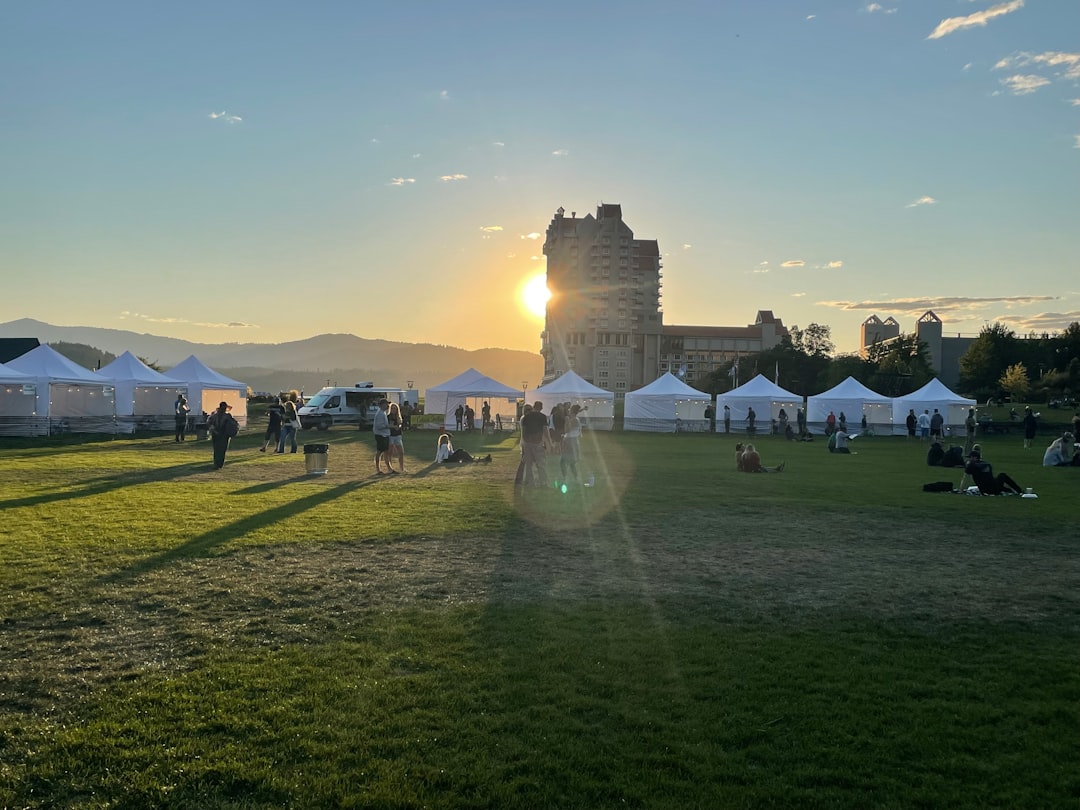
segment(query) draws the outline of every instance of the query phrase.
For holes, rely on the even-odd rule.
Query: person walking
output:
[[[260,452],[265,452],[272,440],[275,449],[280,442],[281,438],[284,409],[280,399],[276,399],[267,409],[268,425],[264,437],[264,442],[260,448]]]
[[[229,413],[232,407],[222,400],[214,413],[207,418],[207,426],[211,439],[213,450],[213,465],[216,470],[223,467],[227,450],[231,439],[238,434],[239,426],[234,417]]]
[[[174,405],[175,417],[175,442],[184,442],[186,437],[186,430],[188,415],[190,411],[186,398],[183,393],[179,393]]]

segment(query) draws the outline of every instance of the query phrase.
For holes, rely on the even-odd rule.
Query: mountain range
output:
[[[31,319],[20,319],[0,324],[0,338],[32,337],[43,343],[65,342],[88,345],[117,356],[127,350],[164,371],[193,354],[217,371],[248,384],[253,390],[274,392],[295,389],[311,393],[326,385],[349,385],[368,379],[377,385],[406,387],[409,381],[420,391],[444,381],[472,367],[513,388],[526,381],[531,389],[538,386],[543,373],[543,360],[538,353],[498,348],[466,350],[449,346],[361,338],[350,334],[323,334],[300,340],[274,344],[264,343],[206,344],[130,331],[84,326],[56,326]]]

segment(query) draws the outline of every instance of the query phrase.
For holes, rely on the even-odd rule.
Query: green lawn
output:
[[[584,469],[596,486],[513,492],[517,450],[513,439],[459,435],[457,446],[495,455],[492,465],[432,468],[436,432],[408,433],[409,475],[374,478],[370,435],[337,429],[301,439],[330,443],[329,475],[307,476],[302,455],[259,454],[259,436],[241,435],[220,472],[211,469],[209,444],[166,439],[0,440],[0,807],[156,808],[371,807],[383,808],[1077,807],[1080,802],[1080,469],[1043,469],[1041,447],[1025,450],[1018,436],[983,440],[984,457],[1039,494],[1038,500],[922,493],[924,482],[960,479],[958,471],[925,467],[926,445],[901,438],[859,437],[849,458],[827,454],[824,442],[790,444],[769,436],[757,440],[765,464],[788,463],[782,475],[745,475],[734,471],[734,436],[606,434],[583,439]]]

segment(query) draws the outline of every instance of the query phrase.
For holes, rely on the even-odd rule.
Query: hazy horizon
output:
[[[590,215],[600,202],[618,203],[637,238],[658,240],[664,266],[664,322],[689,325],[747,325],[765,308],[790,325],[826,324],[839,351],[856,351],[859,324],[872,314],[895,317],[907,333],[927,308],[943,319],[945,333],[973,334],[994,320],[1022,333],[1060,330],[1080,317],[1076,215],[1080,202],[1080,4],[909,0],[893,2],[680,3],[662,9],[639,1],[552,8],[481,2],[452,6],[420,0],[409,5],[238,3],[164,6],[108,2],[83,6],[46,1],[7,8],[0,36],[0,65],[8,76],[0,151],[5,187],[0,199],[0,263],[20,293],[0,300],[0,319],[119,329],[205,343],[281,343],[331,332],[412,343],[539,352],[542,323],[525,305],[522,291],[544,268],[542,237],[556,209]]]

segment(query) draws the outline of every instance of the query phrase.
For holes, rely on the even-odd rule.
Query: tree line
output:
[[[830,327],[812,322],[804,330],[795,325],[777,346],[726,363],[698,381],[697,388],[715,395],[723,393],[761,373],[795,395],[810,396],[822,393],[851,376],[873,390],[890,397],[903,396],[920,388],[937,375],[931,366],[927,346],[912,333],[870,346],[865,359],[857,355],[836,355]],[[1072,322],[1062,333],[1020,336],[1000,323],[985,326],[960,360],[959,392],[983,401],[1008,395],[1015,400],[1042,401],[1059,397],[1070,397],[1080,389],[1080,323]]]

